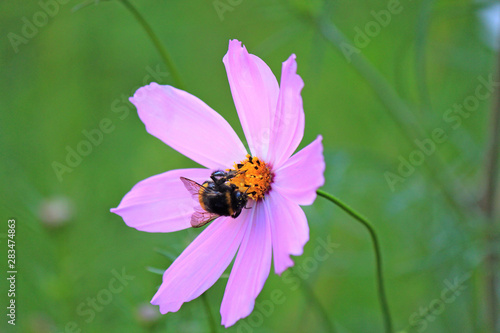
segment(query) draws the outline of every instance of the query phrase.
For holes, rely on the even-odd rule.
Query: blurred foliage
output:
[[[306,115],[304,146],[323,133],[327,165],[325,190],[341,197],[373,220],[382,242],[388,295],[396,331],[457,332],[485,332],[481,261],[484,256],[482,221],[476,211],[474,199],[480,191],[490,102],[485,99],[456,130],[442,120],[445,111],[474,93],[480,77],[489,77],[496,63],[491,28],[481,15],[494,1],[441,0],[399,1],[402,10],[359,51],[415,115],[419,125],[429,132],[441,127],[449,138],[392,192],[384,175],[388,171],[397,173],[400,155],[406,158],[418,147],[404,136],[377,96],[375,90],[338,49],[325,39],[309,18],[324,16],[353,42],[378,13],[395,0],[335,0],[325,7],[322,1],[179,1],[132,1],[168,49],[187,89],[223,115],[243,138],[222,62],[230,38],[240,39],[250,51],[263,59],[279,77],[282,63],[292,53],[297,54],[298,70],[305,82],[303,96]],[[198,233],[192,230],[166,234],[149,234],[127,227],[119,217],[109,212],[136,182],[169,169],[196,167],[194,163],[148,134],[127,97],[147,82],[172,83],[160,56],[140,25],[119,1],[60,1],[57,12],[15,51],[8,34],[22,35],[26,20],[31,22],[42,9],[38,1],[0,1],[1,32],[0,55],[0,147],[1,215],[0,242],[4,254],[7,218],[17,218],[18,310],[17,332],[73,332],[73,325],[85,332],[207,332],[208,323],[201,299],[184,304],[180,311],[159,317],[146,306],[162,280],[147,267],[166,269],[171,261],[157,252],[157,248],[177,256]],[[305,207],[312,233],[304,255],[295,259],[296,265],[307,271],[304,277],[270,275],[253,314],[226,331],[231,332],[324,332],[321,317],[299,289],[302,283],[309,285],[329,314],[338,332],[381,332],[382,324],[375,286],[374,257],[366,229],[320,197],[313,206]],[[111,122],[109,133],[104,133],[100,143],[59,181],[52,162],[64,163],[69,149],[75,149],[86,138],[83,132],[97,129],[105,118]],[[123,270],[134,278],[90,319],[88,298],[102,297],[115,273]],[[433,314],[422,315],[422,309],[436,304],[449,283],[470,274],[457,297]],[[218,323],[220,304],[227,279],[222,278],[206,293]],[[315,249],[328,238],[337,245],[328,258],[313,265]],[[275,291],[281,291],[285,301],[265,310]],[[450,205],[436,177],[449,189],[457,205]],[[7,284],[3,278],[0,298],[5,306]],[[220,2],[231,8],[220,14],[214,6]],[[3,314],[0,331],[12,331]],[[7,271],[2,258],[1,272]]]

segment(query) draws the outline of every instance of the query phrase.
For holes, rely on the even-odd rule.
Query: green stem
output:
[[[324,323],[326,330],[326,332],[334,333],[335,329],[329,318],[328,313],[324,308],[319,300],[314,293],[312,289],[306,281],[304,281],[303,284],[303,290],[305,295],[309,300],[309,302],[313,304],[317,309]]]
[[[210,330],[211,333],[216,333],[217,331],[216,327],[216,323],[209,305],[208,299],[205,293],[204,292],[201,296],[202,301],[204,305],[206,313],[208,318]]]
[[[425,0],[421,2],[421,7],[419,10],[418,18],[416,27],[415,44],[415,79],[419,95],[420,105],[420,121],[422,122],[426,114],[432,113],[432,106],[427,83],[427,59],[426,55],[428,38],[428,32],[432,15],[432,10],[435,0]]]
[[[148,35],[155,47],[159,53],[172,77],[174,82],[179,89],[185,90],[184,85],[181,80],[179,75],[173,64],[172,58],[165,47],[155,33],[149,24],[133,5],[127,0],[119,0],[132,14]]]
[[[412,147],[414,148],[414,139],[428,136],[426,131],[418,122],[411,109],[398,95],[383,76],[359,51],[357,52],[351,52],[349,61],[353,67],[366,81],[384,106],[395,123],[398,129]],[[329,21],[328,16],[333,6],[333,1],[325,1],[324,14],[317,17],[309,13],[293,11],[295,15],[314,27],[316,31],[320,32],[324,39],[332,44],[336,49],[344,54],[343,47],[353,47],[353,45],[334,24]],[[456,191],[448,185],[453,179],[445,172],[441,175],[436,174],[435,170],[446,170],[441,164],[436,155],[434,158],[429,157],[424,165],[426,173],[431,179],[433,184],[439,187],[443,194],[444,198],[459,216],[462,221],[466,221],[469,213],[463,212],[463,204],[455,194]],[[472,193],[461,192],[468,195],[471,202],[474,197]],[[287,2],[283,1],[286,6],[288,6]],[[464,186],[460,186],[462,190]]]
[[[413,146],[415,138],[428,137],[425,130],[419,123],[409,107],[404,103],[382,75],[371,65],[365,57],[357,53],[353,53],[350,60],[353,66],[358,72],[368,83],[387,110],[389,115],[397,126],[403,137]],[[453,190],[444,182],[440,176],[436,175],[435,170],[441,170],[445,169],[441,165],[437,165],[437,161],[430,156],[424,166],[433,183],[438,185],[442,190],[444,197],[455,210],[459,214],[464,218],[460,201],[453,195]],[[338,50],[342,51],[342,45],[348,45],[352,46],[352,44],[333,23],[329,22],[325,19],[317,19],[314,23],[322,33],[325,39],[335,46]]]
[[[318,189],[316,194],[329,200],[338,206],[348,214],[365,226],[368,230],[372,239],[376,260],[376,265],[377,281],[378,291],[385,327],[385,332],[389,333],[393,332],[390,312],[385,292],[382,267],[382,257],[379,242],[374,228],[370,222],[364,217],[339,199],[328,193]]]
[[[497,214],[498,198],[497,194],[498,192],[500,137],[500,90],[498,87],[494,94],[489,125],[489,136],[486,149],[485,174],[484,188],[481,200],[480,205],[486,217],[486,234],[485,236],[487,252],[485,260],[486,298],[486,303],[487,319],[492,332],[500,332],[500,314],[499,316],[500,303],[497,291],[500,284],[498,269],[498,264],[500,260],[500,255],[496,246],[499,234]],[[497,67],[497,81],[500,77],[500,54],[498,54]]]

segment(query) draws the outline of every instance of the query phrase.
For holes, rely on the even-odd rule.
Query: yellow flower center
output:
[[[238,171],[237,175],[233,178],[229,180],[229,182],[236,185],[240,191],[248,194],[249,198],[257,201],[258,200],[264,198],[265,193],[269,191],[272,179],[272,175],[268,167],[265,162],[256,157],[253,157],[247,154],[246,159],[239,163],[235,163],[234,169],[230,169],[226,171]]]

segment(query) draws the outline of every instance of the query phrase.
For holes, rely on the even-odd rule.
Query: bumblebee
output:
[[[191,223],[192,227],[197,228],[201,227],[220,216],[230,216],[233,218],[237,218],[245,207],[248,201],[248,196],[246,192],[241,192],[237,186],[228,182],[228,181],[236,176],[240,172],[236,171],[225,171],[219,170],[212,173],[210,177],[211,180],[206,181],[201,185],[194,181],[181,176],[180,178],[186,188],[193,196],[193,198],[199,202],[200,207],[196,206],[195,211],[191,217]]]

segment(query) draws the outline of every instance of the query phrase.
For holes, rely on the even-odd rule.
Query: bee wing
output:
[[[197,210],[195,207],[195,212],[191,217],[191,226],[194,228],[198,228],[203,226],[207,224],[220,216],[221,215],[210,213],[199,208]]]
[[[217,214],[210,213],[204,210],[200,207],[194,207],[195,211],[191,217],[191,223],[192,227],[197,228],[201,227],[212,221],[220,216]],[[192,180],[188,179],[184,177],[179,177],[188,191],[192,194],[193,197],[198,203],[200,191],[210,191],[205,187]]]
[[[184,177],[180,177],[180,178],[184,185],[187,190],[192,194],[193,198],[197,201],[199,200],[199,196],[200,190],[205,191],[206,189],[205,187],[192,180],[188,179]]]

